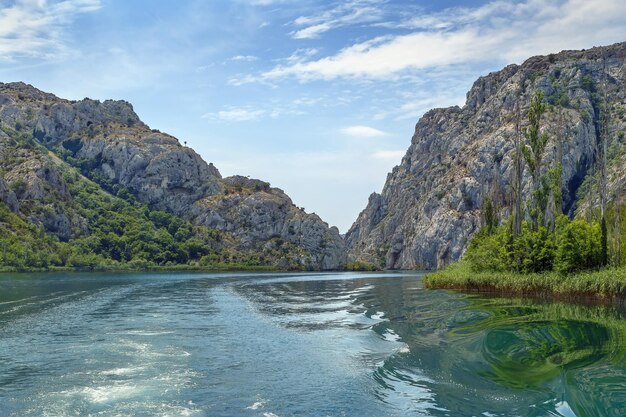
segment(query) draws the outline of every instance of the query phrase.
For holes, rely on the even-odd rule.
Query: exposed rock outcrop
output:
[[[259,242],[264,242],[263,246],[280,246],[283,241],[302,249],[299,262],[307,267],[318,265],[323,269],[332,269],[345,263],[345,246],[336,227],[329,228],[317,215],[307,213],[302,209],[295,207],[290,198],[280,189],[270,187],[268,183],[243,177],[238,176],[225,178],[223,183],[226,187],[223,193],[201,199],[197,205],[197,222],[212,228],[228,231],[237,238],[244,249],[260,250]]]
[[[10,189],[8,185],[4,179],[0,178],[0,201],[4,202],[8,206],[10,210],[14,212],[18,212],[19,208],[18,201],[16,196],[14,192]]]
[[[504,218],[509,212],[510,203],[507,198],[512,169],[515,102],[520,102],[523,124],[531,95],[536,90],[544,91],[546,102],[554,106],[544,119],[543,125],[552,138],[544,158],[548,162],[555,159],[558,147],[562,151],[564,207],[567,213],[573,214],[576,204],[576,193],[583,179],[590,170],[599,135],[599,115],[605,91],[611,115],[612,146],[620,154],[624,153],[624,132],[626,128],[626,42],[584,51],[566,51],[556,54],[530,58],[521,65],[510,65],[502,70],[477,79],[469,92],[463,108],[454,107],[429,111],[418,122],[409,148],[401,163],[389,174],[381,194],[372,194],[367,205],[346,235],[350,260],[364,260],[389,268],[439,268],[460,258],[471,238],[481,227],[481,210],[484,197],[488,193],[497,199]],[[611,168],[611,186],[615,187],[623,182],[626,163],[623,157],[616,158]],[[524,181],[525,194],[529,192],[529,178],[527,169]]]
[[[29,147],[44,146],[53,153],[42,159],[42,152],[30,152],[25,148],[19,158],[3,157],[4,174],[0,176],[0,199],[12,210],[19,212],[20,201],[39,201],[45,210],[26,210],[20,214],[65,241],[72,236],[72,230],[85,230],[82,218],[64,213],[54,204],[55,200],[68,198],[66,184],[53,163],[45,162],[54,157],[59,164],[68,163],[81,169],[82,173],[109,191],[125,198],[130,195],[154,209],[169,211],[190,221],[226,233],[222,243],[228,249],[262,254],[263,262],[284,268],[339,269],[345,265],[346,255],[344,242],[336,228],[331,228],[315,214],[309,214],[298,208],[282,190],[270,187],[268,183],[241,177],[222,178],[217,168],[206,162],[190,148],[181,145],[175,137],[151,129],[140,120],[129,103],[124,101],[64,100],[23,83],[0,84],[0,126],[17,133]],[[4,140],[10,140],[5,133]]]

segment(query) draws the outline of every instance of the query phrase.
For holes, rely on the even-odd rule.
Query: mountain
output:
[[[346,235],[349,260],[369,262],[387,268],[440,268],[461,257],[470,239],[482,226],[482,204],[487,195],[493,196],[500,209],[501,220],[508,216],[511,205],[509,195],[513,165],[516,105],[520,104],[522,125],[527,124],[527,111],[531,96],[537,90],[541,90],[550,109],[544,117],[542,125],[551,138],[543,158],[546,164],[562,154],[564,211],[572,216],[582,203],[576,197],[584,180],[595,175],[593,163],[600,136],[601,109],[606,100],[610,117],[609,176],[610,196],[623,185],[626,174],[626,158],[624,134],[626,130],[626,42],[610,46],[532,57],[520,65],[510,65],[501,70],[480,78],[474,83],[462,108],[454,107],[430,110],[417,123],[410,147],[399,165],[389,173],[382,192],[371,194],[367,205]],[[530,175],[526,168],[523,183],[525,196],[530,194]]]
[[[0,201],[4,203],[0,224],[9,240],[5,245],[21,245],[19,249],[36,256],[32,245],[50,244],[41,250],[54,251],[58,243],[77,256],[89,248],[102,258],[118,261],[152,261],[160,264],[198,261],[200,254],[205,262],[232,262],[263,265],[284,269],[339,269],[345,265],[345,245],[336,227],[330,227],[317,216],[297,207],[283,191],[263,181],[237,176],[223,178],[217,168],[172,136],[150,128],[140,120],[130,103],[124,101],[64,100],[23,83],[0,83]],[[130,223],[149,234],[135,236],[135,240],[150,240],[157,249],[131,250]],[[179,256],[155,256],[158,251],[185,252]],[[108,223],[122,212],[127,214],[115,226]],[[197,249],[181,248],[190,239],[196,242]],[[172,248],[164,248],[163,241],[172,238]],[[98,245],[106,247],[120,246],[115,250],[104,250]],[[186,232],[176,235],[182,227]]]

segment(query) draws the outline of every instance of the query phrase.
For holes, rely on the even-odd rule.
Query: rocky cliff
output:
[[[220,232],[221,249],[239,254],[250,254],[257,262],[282,268],[325,269],[343,268],[345,261],[345,245],[336,228],[331,228],[316,215],[297,208],[283,191],[262,181],[239,177],[222,178],[217,168],[206,162],[193,150],[180,144],[175,137],[151,129],[140,120],[129,103],[124,101],[64,100],[22,83],[0,84],[0,199],[9,209],[63,241],[85,232],[89,227],[78,212],[69,212],[56,202],[72,199],[61,171],[66,163],[75,167],[108,192],[130,201],[137,200],[152,209],[167,211],[193,223]]]
[[[513,165],[516,103],[520,104],[523,127],[531,95],[537,90],[543,91],[550,110],[543,119],[543,127],[551,137],[544,159],[547,164],[562,154],[564,211],[572,216],[577,205],[576,194],[584,178],[593,173],[592,165],[600,134],[600,112],[604,102],[608,102],[611,157],[609,175],[610,188],[614,190],[624,182],[626,162],[624,148],[624,133],[626,129],[626,42],[610,46],[530,58],[521,65],[510,65],[502,70],[479,78],[468,93],[465,106],[430,110],[417,123],[410,147],[400,163],[388,176],[381,194],[374,193],[345,237],[350,259],[367,261],[388,268],[439,268],[460,258],[471,238],[482,226],[482,205],[487,192],[497,200],[501,217],[506,217],[510,211],[509,191]],[[526,196],[530,189],[529,173],[526,169],[523,183]]]

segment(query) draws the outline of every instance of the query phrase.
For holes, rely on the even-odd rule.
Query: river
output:
[[[626,312],[619,306],[594,306],[470,295],[423,289],[420,273],[44,273],[40,274],[0,274],[0,416],[279,416],[594,416],[626,416]]]

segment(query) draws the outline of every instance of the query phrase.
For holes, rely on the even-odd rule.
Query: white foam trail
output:
[[[371,319],[378,320],[384,320],[385,313],[381,311],[377,311],[376,313],[370,316]]]
[[[130,330],[132,331],[123,332],[118,334],[127,335],[131,335],[150,336],[156,336],[170,334],[174,333],[174,331],[159,331],[139,330]]]
[[[139,394],[137,387],[133,385],[121,385],[117,386],[101,386],[93,388],[89,387],[59,392],[67,397],[78,396],[84,397],[88,401],[92,403],[105,403],[114,400],[127,399]]]
[[[268,401],[264,399],[260,399],[262,400],[257,401],[251,405],[247,407],[245,409],[256,410],[264,406],[267,402]]]
[[[402,354],[406,353],[410,353],[410,349],[408,345],[407,344],[403,344],[405,345],[403,346],[397,350],[398,353],[402,353]]]
[[[384,340],[392,342],[397,342],[401,340],[401,337],[397,334],[391,329],[386,329],[386,332],[381,335],[382,336]]]
[[[123,375],[127,375],[134,374],[140,371],[146,369],[143,367],[129,367],[125,368],[117,368],[106,371],[101,372],[101,374],[106,376],[111,375],[119,376]]]

